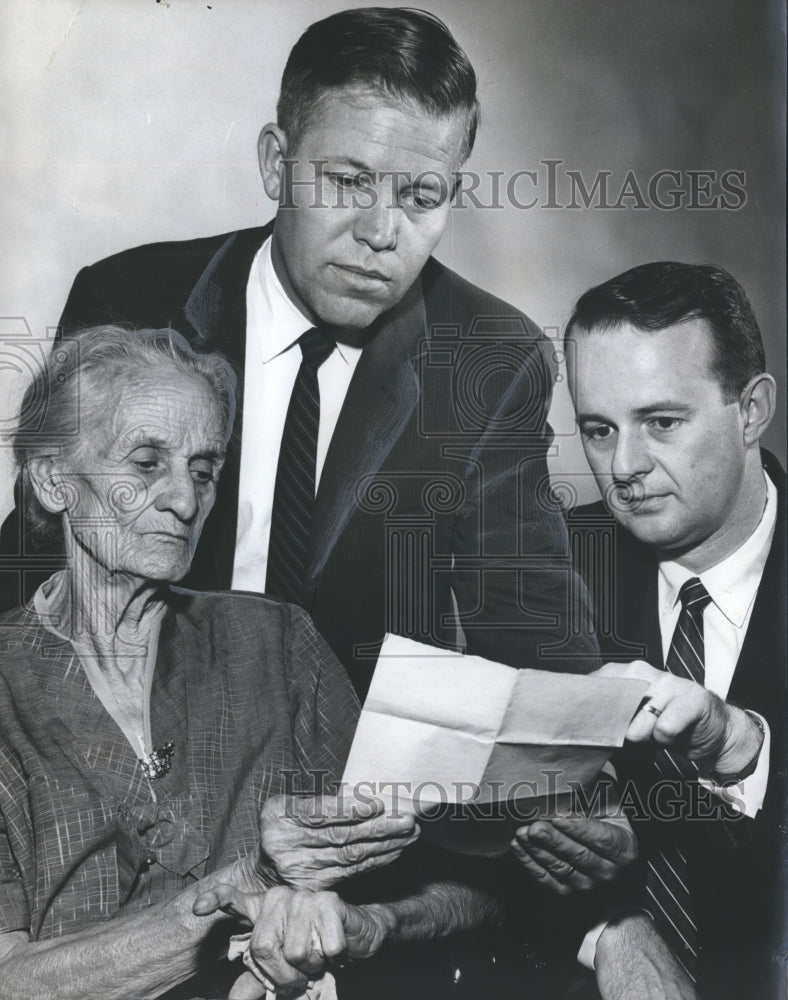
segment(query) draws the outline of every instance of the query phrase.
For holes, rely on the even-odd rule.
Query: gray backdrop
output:
[[[483,111],[482,127],[469,168],[482,178],[476,195],[486,207],[456,207],[437,256],[464,275],[522,308],[556,337],[581,291],[638,262],[667,258],[720,263],[738,277],[751,296],[765,336],[770,366],[781,386],[781,408],[767,443],[785,458],[784,74],[785,9],[775,0],[420,0],[447,22],[477,68]],[[265,222],[273,213],[256,172],[255,143],[260,125],[271,118],[286,53],[308,23],[351,4],[348,0],[4,0],[0,5],[0,99],[2,103],[2,150],[0,318],[0,419],[6,428],[30,358],[57,320],[73,276],[81,265],[141,242],[206,235]],[[551,418],[558,433],[552,467],[555,473],[585,471],[564,384],[559,384]],[[7,448],[0,455],[0,516],[10,507],[11,468]],[[587,209],[578,183],[574,176],[591,192]],[[608,195],[592,186],[604,176]],[[590,484],[583,483],[582,497],[594,495]]]

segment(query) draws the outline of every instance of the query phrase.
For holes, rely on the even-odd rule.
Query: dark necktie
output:
[[[299,338],[302,360],[291,395],[281,442],[275,485],[266,579],[266,592],[291,603],[302,604],[308,544],[312,525],[316,487],[316,457],[320,410],[320,398],[317,371],[334,349],[336,343],[318,329],[310,329]]]
[[[665,839],[649,859],[646,884],[650,911],[657,927],[679,961],[694,981],[698,954],[698,934],[688,883],[688,867],[686,855],[676,843],[677,825],[665,822],[664,827]],[[700,684],[705,684],[703,611],[711,599],[698,578],[692,578],[683,585],[679,594],[682,606],[666,661],[666,669],[672,673]],[[697,767],[691,762],[664,747],[655,754],[654,767],[659,780],[679,780],[683,783],[697,777]]]

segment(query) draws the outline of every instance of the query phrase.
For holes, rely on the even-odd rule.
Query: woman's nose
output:
[[[188,523],[193,520],[198,510],[198,501],[196,485],[188,469],[183,472],[174,472],[169,475],[166,483],[161,483],[161,490],[157,498],[155,505],[158,510],[170,510],[183,522]]]

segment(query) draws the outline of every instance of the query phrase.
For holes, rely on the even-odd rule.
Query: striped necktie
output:
[[[291,603],[302,604],[308,545],[312,526],[316,488],[316,459],[320,409],[318,369],[334,350],[335,342],[319,329],[310,329],[299,338],[302,360],[291,394],[282,437],[276,475],[266,578],[266,592]]]
[[[688,882],[688,865],[686,855],[675,842],[678,833],[677,824],[663,823],[663,837],[659,847],[648,860],[646,888],[649,899],[648,906],[655,924],[694,983],[698,951],[698,934]],[[679,594],[682,606],[666,661],[666,669],[672,673],[702,685],[705,677],[703,612],[711,598],[696,576],[684,583]],[[685,782],[697,777],[697,767],[691,762],[664,747],[656,753],[653,761],[657,779]]]

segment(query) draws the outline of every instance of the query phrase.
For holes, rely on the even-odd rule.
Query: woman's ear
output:
[[[28,460],[27,467],[29,478],[37,499],[43,508],[51,514],[59,514],[66,511],[69,492],[58,461],[54,456],[40,456]]]
[[[774,415],[776,399],[776,386],[774,378],[766,373],[760,373],[752,378],[747,384],[740,395],[740,405],[743,421],[744,444],[749,445],[756,444],[769,425]]]
[[[282,193],[284,181],[283,173],[285,169],[283,162],[287,154],[287,137],[281,128],[274,123],[268,123],[262,128],[258,140],[258,155],[259,167],[266,193],[270,198],[278,202]]]

